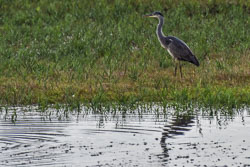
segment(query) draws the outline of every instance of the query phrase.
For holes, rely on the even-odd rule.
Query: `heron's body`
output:
[[[197,59],[185,42],[184,42],[176,37],[172,36],[165,36],[162,31],[162,27],[164,22],[164,18],[162,14],[159,12],[154,12],[153,14],[147,15],[145,16],[151,17],[155,17],[159,19],[159,23],[157,27],[156,32],[158,39],[161,44],[162,47],[166,49],[173,58],[180,61],[186,61],[196,65],[197,66],[199,66],[199,63]],[[176,76],[177,65],[175,68],[175,74]],[[179,62],[180,71],[181,73],[181,66]],[[181,75],[182,77],[182,72]]]
[[[166,48],[167,50],[172,57],[178,60],[183,61],[187,61],[196,65],[197,66],[199,66],[199,63],[197,59],[187,45],[181,40],[177,38],[172,36],[168,36],[167,38],[166,36],[166,46],[164,46],[165,50]]]

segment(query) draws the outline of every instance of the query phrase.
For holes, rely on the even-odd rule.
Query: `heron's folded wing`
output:
[[[171,36],[166,38],[166,41],[171,41],[168,45],[168,49],[174,57],[178,59],[179,60],[187,61],[192,63],[198,66],[199,66],[199,63],[197,59],[192,52],[185,42],[175,37],[171,37]]]

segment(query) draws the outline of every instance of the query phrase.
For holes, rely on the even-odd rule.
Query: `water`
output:
[[[250,113],[248,109],[244,109],[230,114],[220,111],[214,112],[194,111],[190,114],[178,114],[170,109],[164,114],[161,108],[155,106],[142,114],[140,109],[130,111],[125,114],[123,112],[98,114],[90,111],[86,113],[83,111],[79,114],[73,112],[65,115],[63,111],[56,112],[52,110],[45,112],[37,112],[35,108],[29,112],[24,108],[19,108],[13,109],[6,113],[4,111],[0,112],[0,166],[90,166],[198,166],[250,166]],[[13,116],[16,111],[17,121],[13,122]]]

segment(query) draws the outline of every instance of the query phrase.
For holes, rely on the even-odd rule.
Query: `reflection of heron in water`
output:
[[[192,115],[182,114],[184,115],[178,115],[171,119],[172,122],[166,125],[164,125],[161,139],[160,143],[162,148],[163,148],[163,156],[165,157],[169,157],[168,152],[167,143],[166,145],[166,140],[167,138],[171,138],[177,135],[185,135],[183,134],[187,131],[190,131],[192,126],[193,126],[192,123],[194,123],[194,116]]]

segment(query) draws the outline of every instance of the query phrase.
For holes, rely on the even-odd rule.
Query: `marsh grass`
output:
[[[41,1],[31,1],[27,0],[21,1],[16,0],[12,1],[0,1],[0,104],[7,105],[17,105],[38,104],[45,107],[50,104],[67,104],[76,109],[83,103],[97,108],[101,105],[126,104],[134,105],[140,102],[160,102],[164,104],[199,104],[205,106],[212,106],[233,108],[244,105],[249,105],[250,96],[250,4],[246,1],[233,1],[228,2],[217,0],[209,1],[197,0],[185,1],[163,0],[159,1],[153,0],[140,1],[132,0],[125,1],[121,0],[111,1],[79,1],[67,0],[62,2],[45,0]],[[174,66],[173,61],[166,51],[162,49],[157,39],[155,31],[157,20],[143,18],[142,15],[156,10],[160,11],[165,15],[164,35],[174,35],[184,40],[190,46],[202,65],[198,68],[186,62],[183,68],[184,78],[174,77]]]

